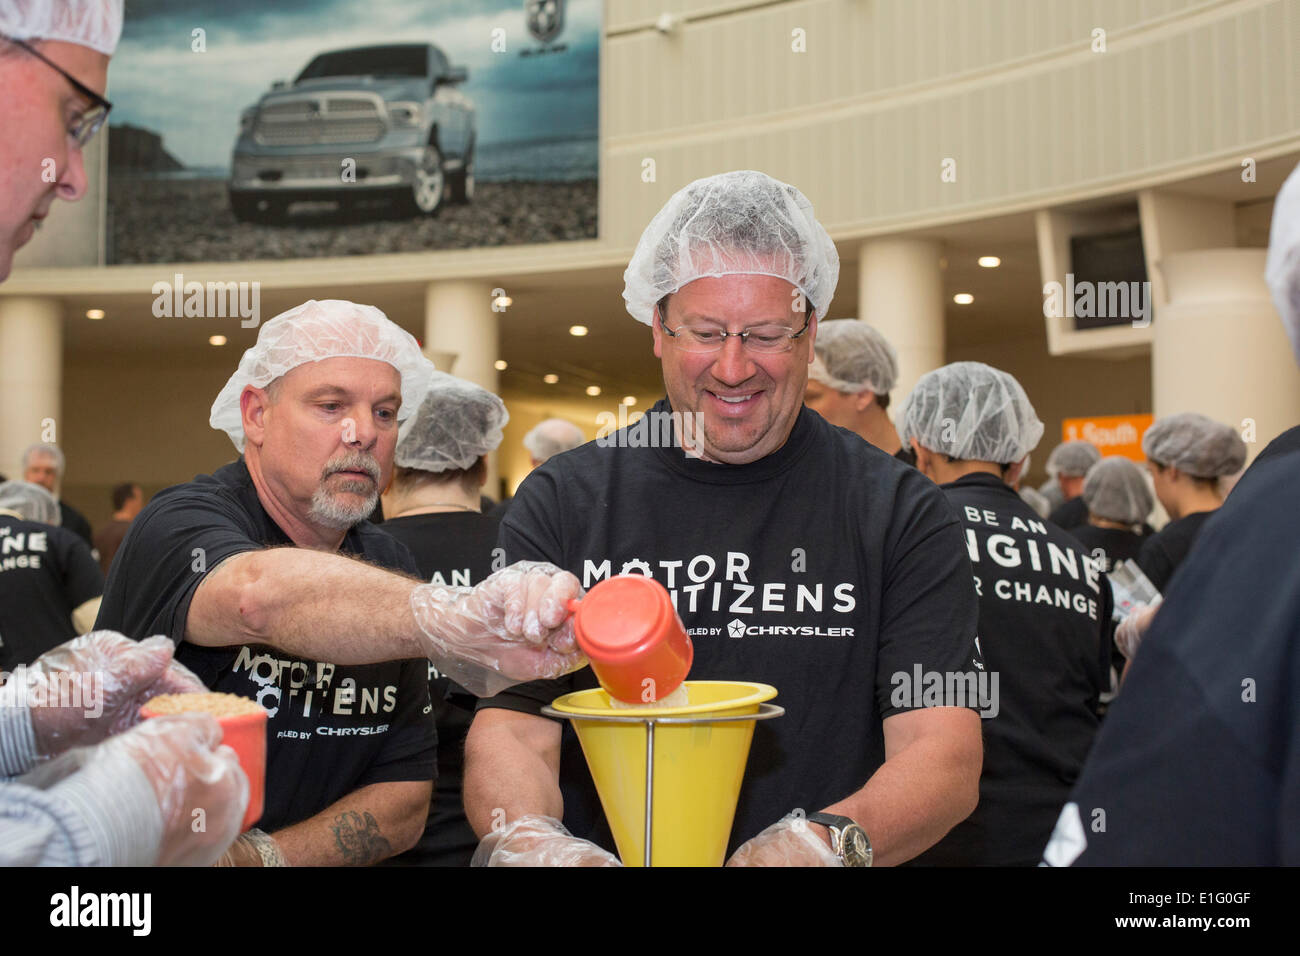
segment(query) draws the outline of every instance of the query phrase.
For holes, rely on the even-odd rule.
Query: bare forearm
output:
[[[863,827],[873,847],[873,866],[897,865],[916,856],[936,843],[954,826],[970,815],[978,801],[978,785],[982,762],[980,751],[956,745],[950,739],[929,738],[916,741],[887,759],[862,789],[824,810],[850,817]]]
[[[347,665],[425,657],[409,601],[412,589],[421,582],[344,556],[296,548],[276,548],[236,555],[213,571],[198,589],[187,620],[186,639],[199,645],[220,646],[247,643],[265,643],[295,656]]]
[[[427,821],[432,784],[424,782],[396,782],[370,785],[354,791],[313,817],[272,834],[291,866],[361,866],[376,863],[409,849],[417,842]]]
[[[558,783],[559,730],[546,727],[551,721],[508,712],[488,710],[477,715],[466,740],[466,769],[464,785],[464,800],[467,817],[476,834],[481,837],[497,826],[529,814],[538,814],[559,819],[563,817],[563,802]],[[523,721],[542,721],[534,726]]]

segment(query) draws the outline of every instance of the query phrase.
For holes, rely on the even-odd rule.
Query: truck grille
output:
[[[254,130],[254,139],[262,145],[283,146],[336,145],[375,142],[383,136],[387,124],[376,99],[351,96],[319,96],[270,103],[260,108]]]

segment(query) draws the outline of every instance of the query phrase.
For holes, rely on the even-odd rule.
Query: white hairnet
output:
[[[1296,360],[1300,364],[1300,164],[1287,178],[1275,200],[1267,257],[1266,277],[1273,299],[1291,343]]]
[[[564,419],[552,418],[541,422],[526,434],[522,443],[533,458],[541,463],[556,455],[581,446],[587,442],[586,436],[578,426]]]
[[[0,484],[0,511],[11,511],[19,514],[23,520],[37,522],[57,526],[61,525],[61,513],[57,500],[48,490],[39,485],[21,481],[6,481]]]
[[[924,448],[960,460],[969,460],[1006,464],[1019,461],[1032,451],[1042,437],[1044,428],[1026,394],[1016,379],[1008,373],[978,362],[957,362],[930,372],[920,378],[905,402],[898,427],[905,444],[913,438]]]
[[[1100,450],[1092,442],[1084,440],[1074,440],[1057,445],[1050,453],[1045,467],[1048,474],[1054,478],[1059,475],[1070,477],[1083,477],[1102,457]]]
[[[115,51],[123,26],[123,0],[0,0],[0,34],[18,40],[42,40],[68,42],[88,47],[111,56]]]
[[[340,300],[310,300],[271,319],[261,326],[256,344],[244,353],[237,369],[214,401],[210,417],[211,427],[228,433],[239,452],[245,449],[239,398],[247,385],[262,388],[301,365],[336,357],[356,357],[383,361],[394,367],[401,375],[401,403],[398,413],[398,421],[411,417],[426,391],[435,366],[423,355],[415,338],[388,319],[378,308]]]
[[[839,392],[853,394],[868,390],[877,395],[887,395],[894,387],[898,374],[897,354],[894,348],[877,329],[855,319],[838,319],[819,323],[816,333],[815,358],[809,370],[809,377]]]
[[[672,196],[644,230],[625,274],[624,298],[630,315],[647,325],[652,324],[654,308],[660,299],[700,277],[739,274],[769,275],[786,280],[804,293],[808,308],[820,317],[826,314],[838,280],[839,256],[828,234],[814,217],[812,203],[797,189],[760,172],[745,170],[724,173],[695,181]]]
[[[1131,525],[1141,524],[1151,512],[1154,502],[1154,495],[1142,470],[1131,460],[1118,456],[1105,458],[1093,465],[1085,477],[1082,493],[1083,500],[1091,514],[1099,518]]]
[[[1242,469],[1246,456],[1246,448],[1242,439],[1234,429],[1198,413],[1188,412],[1165,417],[1155,422],[1144,434],[1142,442],[1143,451],[1150,460],[1164,466],[1172,466],[1190,475],[1205,478],[1216,478],[1232,474]]]
[[[493,393],[472,383],[439,371],[433,373],[428,390],[412,416],[408,418],[400,430],[394,458],[396,466],[432,472],[469,468],[482,456],[496,449],[502,441],[503,427],[510,418],[503,401]]]

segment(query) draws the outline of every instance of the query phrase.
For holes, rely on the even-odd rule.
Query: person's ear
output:
[[[863,412],[872,404],[876,397],[874,393],[869,390],[865,390],[852,396],[853,398],[855,410],[859,412]]]
[[[246,442],[256,445],[260,448],[264,440],[266,429],[266,417],[270,404],[269,397],[265,389],[249,385],[245,387],[240,396],[240,411]]]
[[[929,479],[937,482],[933,474],[934,455],[927,449],[920,445],[915,438],[910,438],[909,443],[916,457],[916,468]]]
[[[806,333],[809,343],[809,353],[808,362],[811,366],[816,357],[815,346],[815,340],[817,328],[817,318],[815,312],[810,315],[808,332]]]
[[[652,313],[651,329],[653,340],[653,352],[656,358],[662,358],[662,350],[664,333],[661,328],[658,308],[657,305]]]

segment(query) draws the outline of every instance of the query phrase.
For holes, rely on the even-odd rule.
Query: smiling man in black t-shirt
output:
[[[179,645],[176,655],[211,688],[257,699],[269,712],[265,810],[260,829],[240,837],[225,861],[237,865],[371,864],[410,847],[423,829],[429,806],[436,742],[424,660],[485,681],[557,676],[580,664],[564,604],[580,590],[573,576],[545,568],[505,568],[473,589],[420,584],[409,550],[365,521],[392,472],[399,420],[419,403],[433,370],[414,339],[371,306],[313,300],[267,322],[213,406],[212,425],[228,433],[244,457],[208,476],[162,491],[135,520],[114,562],[97,625],[138,638],[164,633]]]
[[[921,692],[899,693],[912,675],[970,672],[977,603],[957,520],[940,492],[919,473],[802,406],[817,316],[828,307],[839,271],[834,247],[799,191],[756,172],[736,172],[698,181],[674,196],[647,229],[627,272],[626,298],[632,315],[650,326],[668,394],[636,424],[549,460],[522,484],[499,537],[507,559],[545,559],[575,572],[587,587],[618,572],[650,574],[667,588],[695,646],[691,678],[760,681],[776,686],[786,715],[757,725],[729,844],[736,865],[861,865],[863,857],[844,854],[842,836],[861,827],[879,864],[902,862],[930,846],[974,808],[981,757],[979,716],[964,706],[925,706]],[[612,841],[572,731],[538,712],[558,695],[596,683],[588,669],[566,680],[524,685],[481,703],[467,742],[466,810],[483,841],[475,861],[496,864],[609,864]]]

